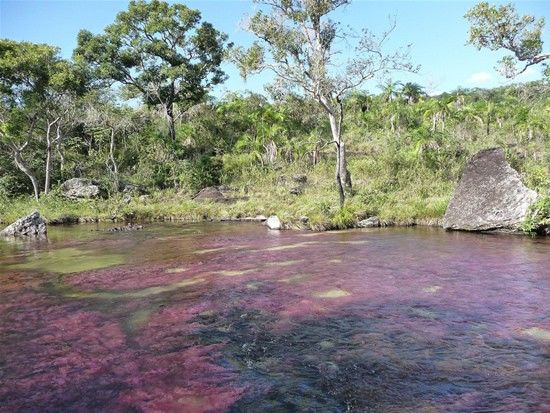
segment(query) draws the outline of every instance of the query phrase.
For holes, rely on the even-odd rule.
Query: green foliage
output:
[[[221,158],[203,155],[191,163],[189,178],[189,185],[192,190],[196,191],[209,186],[215,186],[220,184],[223,165]]]
[[[526,232],[533,235],[546,233],[547,235],[550,228],[550,196],[542,196],[535,203],[531,205],[526,218],[523,224],[522,229]]]
[[[544,27],[544,18],[537,18],[527,15],[519,16],[513,4],[511,3],[499,6],[494,6],[484,1],[470,9],[465,16],[469,21],[471,25],[469,33],[469,43],[480,49],[485,48],[492,50],[505,49],[514,53],[501,59],[500,63],[502,73],[507,77],[513,77],[522,72],[528,67],[548,59],[550,55],[541,55],[543,43],[541,35]],[[520,61],[524,64],[523,68],[516,67]]]
[[[118,14],[114,23],[108,26],[103,34],[95,35],[83,29],[78,36],[78,45],[75,51],[75,58],[90,65],[99,79],[119,82],[127,87],[128,97],[139,97],[148,105],[155,106],[160,105],[165,111],[169,119],[170,135],[175,140],[174,119],[174,104],[179,104],[183,111],[204,99],[209,87],[220,83],[226,78],[220,67],[224,54],[226,36],[218,31],[209,23],[200,21],[200,12],[181,4],[171,4],[158,0],[149,1],[130,1],[128,10]]]

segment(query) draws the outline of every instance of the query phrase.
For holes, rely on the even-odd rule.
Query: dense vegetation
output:
[[[316,97],[274,88],[269,96],[230,94],[218,100],[208,96],[209,87],[225,79],[219,67],[223,51],[228,47],[225,36],[201,21],[199,12],[154,1],[148,4],[137,2],[100,36],[82,31],[73,61],[62,60],[54,47],[0,39],[1,140],[0,145],[0,220],[7,222],[36,207],[50,220],[69,215],[94,219],[214,219],[276,214],[291,224],[322,228],[345,228],[364,217],[377,214],[382,220],[406,223],[435,221],[442,217],[466,160],[480,148],[503,146],[511,163],[522,175],[525,183],[543,195],[537,221],[545,220],[550,192],[550,87],[547,80],[486,90],[479,89],[459,90],[437,96],[427,96],[419,84],[386,81],[375,95],[357,89],[341,96],[341,138],[346,141],[347,165],[354,185],[341,208],[333,177],[339,151],[334,152],[330,119]],[[107,196],[93,200],[67,201],[60,194],[59,185],[71,177],[85,177],[98,181]],[[197,202],[191,199],[201,188],[223,184],[234,203]],[[192,31],[194,57],[179,47],[177,31]],[[160,17],[169,13],[179,24],[165,28]],[[123,47],[133,40],[139,43],[138,52]],[[527,229],[536,228],[536,222],[530,221]]]

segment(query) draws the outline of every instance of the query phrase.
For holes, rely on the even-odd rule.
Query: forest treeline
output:
[[[153,218],[163,216],[198,217],[219,217],[277,213],[291,222],[307,216],[311,226],[346,227],[359,218],[375,214],[386,220],[436,219],[442,216],[466,160],[480,148],[503,146],[511,163],[521,174],[526,184],[546,197],[550,192],[550,89],[548,80],[487,89],[462,89],[429,97],[421,84],[383,80],[373,94],[357,88],[338,98],[342,140],[346,140],[346,178],[354,183],[342,208],[337,207],[333,168],[341,154],[334,154],[331,119],[315,97],[273,87],[264,95],[230,93],[219,99],[208,95],[210,88],[226,79],[219,65],[232,47],[225,36],[200,19],[200,14],[183,6],[157,2],[132,2],[136,10],[120,13],[115,23],[98,36],[81,30],[73,59],[62,59],[56,47],[0,39],[0,216],[5,221],[30,204],[31,194],[52,217],[71,213],[107,218],[133,216]],[[108,200],[82,201],[72,207],[60,197],[59,184],[75,176],[95,180],[104,190]],[[218,185],[230,187],[238,200],[234,205],[197,206],[191,199],[201,188]],[[146,5],[155,5],[158,16],[172,13],[185,21],[189,37],[188,48],[172,47],[183,29],[162,21],[142,19]],[[307,184],[293,182],[294,175],[307,175]],[[131,190],[147,196],[129,198],[122,195]],[[133,44],[134,55],[123,43]]]

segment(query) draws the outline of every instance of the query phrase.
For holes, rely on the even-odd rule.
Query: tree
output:
[[[543,18],[538,19],[529,15],[519,16],[513,4],[498,6],[491,5],[487,2],[481,2],[468,11],[465,16],[471,24],[468,42],[479,49],[486,48],[493,50],[506,49],[514,54],[506,56],[500,60],[500,72],[508,78],[514,77],[523,72],[529,67],[540,63],[550,58],[550,54],[542,52],[543,41],[541,35],[545,23]]]
[[[403,85],[401,91],[401,95],[409,105],[410,104],[418,102],[421,97],[426,96],[422,86],[421,87],[418,83],[408,82]]]
[[[74,105],[69,102],[74,96],[83,93],[86,87],[86,77],[76,66],[60,58],[58,49],[50,46],[9,40],[0,40],[0,89],[2,108],[2,121],[5,125],[2,141],[2,146],[11,152],[15,164],[31,181],[37,200],[40,192],[37,175],[30,166],[30,162],[25,155],[25,151],[31,150],[38,151],[40,142],[45,149],[44,191],[47,195],[50,188],[54,149],[60,147],[63,137],[63,127],[68,123]]]
[[[114,102],[117,102],[111,94],[101,92],[88,95],[83,107],[83,125],[94,135],[105,137],[108,142],[108,154],[105,163],[112,179],[112,186],[113,192],[119,191],[120,181],[119,164],[116,156],[117,144],[120,139],[126,135],[139,129],[142,123],[138,120],[139,115],[139,111],[134,112],[128,107],[117,106]]]
[[[299,90],[313,98],[322,107],[330,122],[332,140],[336,149],[336,180],[341,206],[343,206],[347,190],[351,190],[351,178],[347,169],[345,145],[343,138],[344,100],[347,95],[366,81],[391,70],[415,70],[408,60],[408,50],[402,50],[389,54],[384,53],[384,46],[396,24],[392,24],[389,30],[378,37],[365,29],[360,34],[344,32],[340,25],[329,18],[330,14],[341,7],[349,4],[351,0],[254,0],[258,3],[270,8],[270,15],[259,10],[249,21],[248,28],[259,39],[247,51],[240,48],[235,51],[234,56],[243,76],[267,69],[275,73],[279,85],[290,91]],[[350,42],[355,41],[355,48],[344,62],[340,41],[345,38]],[[337,70],[344,67],[342,71]]]
[[[140,97],[147,105],[154,106],[160,105],[167,116],[170,137],[175,140],[176,136],[175,123],[178,116],[175,112],[175,105],[179,105],[180,113],[204,99],[210,87],[225,80],[224,72],[220,68],[224,53],[227,37],[215,29],[210,23],[202,22],[200,12],[179,4],[168,5],[165,1],[155,0],[148,2],[141,0],[130,2],[128,10],[118,14],[114,23],[106,27],[104,34],[96,35],[83,29],[78,35],[78,45],[75,51],[75,58],[83,60],[92,66],[98,78],[113,82],[118,82],[126,86],[130,97]]]

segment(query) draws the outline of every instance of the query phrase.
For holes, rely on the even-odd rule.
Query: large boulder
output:
[[[85,178],[73,178],[66,181],[61,185],[61,189],[62,193],[66,198],[73,199],[80,199],[95,198],[100,195],[100,187],[96,183],[89,179]]]
[[[509,229],[516,230],[523,221],[530,205],[536,200],[537,196],[536,192],[528,188],[521,182],[520,175],[506,161],[504,151],[500,148],[493,148],[479,152],[468,162],[448,207],[443,222],[443,227],[447,229],[473,231],[478,231],[498,229]]]
[[[41,237],[46,235],[47,231],[45,222],[37,211],[35,211],[29,215],[19,219],[0,232],[0,235],[6,237]]]

